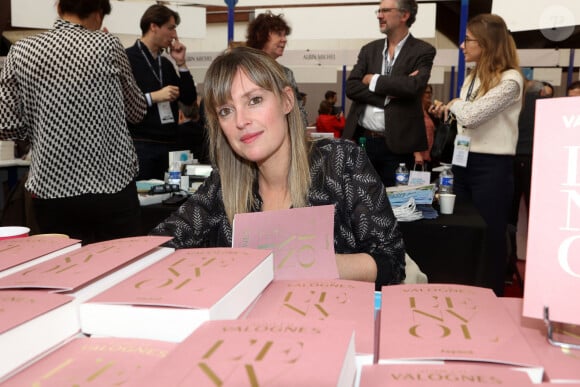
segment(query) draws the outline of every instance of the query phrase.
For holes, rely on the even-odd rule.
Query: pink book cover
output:
[[[298,321],[268,320],[212,320],[204,323],[170,353],[155,369],[131,385],[142,387],[151,386],[194,386],[199,387],[212,386],[281,386],[352,387],[356,373],[354,346],[354,330],[352,324],[344,321],[326,321],[304,320]]]
[[[130,263],[149,251],[172,239],[172,237],[152,236],[144,236],[118,239],[86,245],[69,253],[54,258],[14,273],[0,279],[0,289],[29,288],[48,289],[59,292],[72,291],[84,286],[101,277]]]
[[[528,317],[542,319],[545,306],[549,307],[550,320],[580,325],[580,310],[577,299],[571,295],[580,293],[580,244],[579,240],[580,220],[580,128],[580,97],[538,99],[536,109],[528,237],[524,291],[524,305],[523,314]]]
[[[406,360],[453,360],[490,362],[531,368],[541,370],[538,359],[499,299],[490,289],[464,285],[448,284],[405,284],[382,287],[382,305],[380,323],[379,352],[379,363],[385,363]]]
[[[339,278],[334,249],[334,205],[329,205],[240,214],[235,215],[233,225],[233,247],[245,247],[270,249],[274,251],[274,267],[275,279],[334,279]]]
[[[522,298],[501,298],[504,305],[516,323],[520,328],[523,334],[539,359],[544,368],[546,380],[552,383],[576,383],[580,384],[580,350],[576,350],[569,348],[563,348],[551,345],[547,339],[547,331],[546,324],[541,320],[522,316],[523,304]],[[558,339],[568,342],[578,344],[580,339],[580,327],[567,324],[556,324],[554,333]]]
[[[249,309],[244,318],[273,319],[311,319],[323,321],[330,320],[345,320],[354,322],[356,335],[355,340],[356,352],[360,354],[373,354],[374,350],[374,283],[336,279],[334,280],[275,280],[265,289],[257,300]]]
[[[0,335],[3,333],[56,308],[72,301],[73,297],[59,294],[54,294],[38,291],[16,290],[0,290]]]
[[[92,298],[89,302],[96,302],[114,304],[164,306],[190,308],[210,308],[221,299],[251,272],[271,255],[271,251],[266,250],[243,248],[197,248],[193,249],[180,249],[145,269]]]
[[[0,271],[4,270],[57,251],[81,242],[80,240],[68,238],[60,236],[42,236],[39,235],[22,238],[0,240]]]
[[[68,342],[2,383],[1,386],[33,386],[52,387],[75,386],[123,386],[151,369],[169,354],[176,344],[160,341],[137,339],[99,338],[81,337]]]
[[[386,386],[405,387],[458,387],[491,386],[500,385],[512,387],[521,387],[534,385],[525,373],[504,367],[494,365],[462,363],[452,363],[443,365],[421,364],[378,364],[363,366],[361,371],[359,387],[382,387]]]

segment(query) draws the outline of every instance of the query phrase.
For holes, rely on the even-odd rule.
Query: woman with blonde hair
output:
[[[208,69],[204,83],[204,97],[210,145],[210,157],[216,168],[199,189],[171,216],[153,230],[153,234],[175,236],[170,244],[175,248],[232,246],[232,223],[235,214],[331,204],[335,206],[334,225],[334,241],[339,277],[346,279],[375,282],[376,288],[389,284],[400,283],[405,277],[404,246],[385,189],[367,157],[354,143],[346,140],[328,140],[311,141],[307,137],[293,89],[282,68],[275,60],[262,51],[247,47],[237,47],[229,50],[215,59]]]
[[[503,19],[495,14],[479,14],[468,21],[465,40],[461,45],[466,62],[474,62],[475,66],[465,80],[459,97],[438,108],[439,113],[452,114],[457,118],[458,134],[469,147],[466,161],[452,167],[455,179],[454,187],[458,200],[465,199],[472,201],[488,225],[486,250],[487,258],[485,285],[492,287],[497,295],[503,294],[507,258],[506,229],[513,193],[513,159],[515,154],[518,134],[518,119],[522,104],[522,96],[524,88],[524,78],[521,73],[515,43]]]

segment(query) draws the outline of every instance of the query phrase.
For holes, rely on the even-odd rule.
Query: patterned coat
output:
[[[58,19],[55,23],[54,30],[21,40],[12,46],[0,74],[0,140],[31,139],[31,164],[26,189],[41,198],[61,198],[92,193],[115,193],[127,186],[137,174],[138,168],[137,158],[127,126],[127,121],[138,122],[144,117],[147,107],[145,98],[135,82],[125,51],[117,37],[101,31],[91,31],[79,25]]]
[[[309,206],[335,204],[334,235],[335,252],[344,254],[366,252],[375,259],[378,271],[376,288],[389,284],[400,283],[405,278],[404,244],[382,182],[364,152],[351,141],[322,139],[315,142],[311,156],[311,176],[312,182],[308,197]],[[152,235],[169,235],[174,237],[169,246],[177,248],[206,247],[223,247],[232,245],[232,227],[228,220],[222,200],[216,200],[222,196],[219,172],[214,170],[204,183],[184,204],[162,223],[152,230]],[[254,210],[260,211],[262,204],[257,185],[254,190]]]

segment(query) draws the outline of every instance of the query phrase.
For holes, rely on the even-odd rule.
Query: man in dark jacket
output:
[[[436,50],[430,44],[415,38],[409,33],[409,29],[415,20],[418,8],[415,0],[382,0],[376,13],[381,31],[387,38],[371,42],[362,47],[359,53],[357,62],[350,74],[346,84],[346,94],[353,102],[350,109],[342,137],[357,140],[362,136],[366,137],[366,149],[370,159],[385,185],[390,186],[395,185],[395,170],[400,163],[405,163],[410,170],[414,165],[414,152],[427,150],[427,142],[422,105],[422,94],[429,80]]]
[[[193,79],[186,65],[186,48],[177,38],[176,28],[180,21],[178,13],[162,5],[152,5],[143,14],[140,24],[143,36],[132,46],[126,50],[137,83],[147,98],[148,108],[146,116],[140,123],[128,125],[132,136],[139,160],[140,171],[138,179],[163,179],[168,167],[168,152],[181,150],[182,146],[178,139],[178,100],[189,106],[197,100],[197,94]],[[168,50],[179,71],[176,71],[173,63],[163,54],[163,50]]]

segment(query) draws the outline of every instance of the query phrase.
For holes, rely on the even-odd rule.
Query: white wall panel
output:
[[[156,3],[154,0],[144,1],[118,1],[112,0],[112,12],[104,19],[104,24],[110,32],[117,34],[127,34],[141,36],[140,21],[141,17],[148,7]],[[169,7],[180,14],[181,22],[177,29],[179,37],[188,38],[201,38],[205,37],[206,31],[206,25],[205,8],[188,6],[172,5]]]
[[[544,68],[538,67],[533,70],[533,80],[545,81],[550,83],[554,86],[560,86],[562,82],[562,68]]]
[[[446,69],[445,67],[433,66],[430,78],[428,82],[430,84],[444,84],[445,82],[445,73]]]
[[[519,49],[518,52],[519,57],[521,66],[536,67],[551,67],[558,66],[560,58],[560,50],[552,49]]]
[[[57,16],[56,5],[56,0],[11,0],[11,23],[13,27],[32,28],[48,29],[52,28]]]
[[[142,15],[149,6],[155,4],[155,1],[117,1],[111,1],[112,12],[104,18],[103,24],[111,33],[120,34],[131,34],[141,36],[141,31],[139,25],[140,20]]]
[[[337,80],[337,67],[333,66],[308,67],[294,66],[292,69],[297,83],[328,83],[335,84]]]
[[[290,4],[289,0],[238,0],[236,6],[251,7],[263,7],[265,3],[270,6],[282,6]],[[225,0],[173,0],[173,2],[177,2],[187,4],[225,6]],[[337,4],[337,0],[295,0],[290,2],[294,5],[309,5],[332,4]],[[361,0],[341,0],[340,4],[360,4]],[[418,0],[418,2],[427,1],[434,1],[432,0]]]
[[[179,38],[204,38],[206,35],[206,11],[204,7],[183,6],[175,5],[170,5],[170,8],[179,13],[181,21],[177,30]]]
[[[516,31],[531,30],[547,28],[573,26],[580,23],[580,1],[576,0],[560,0],[556,1],[550,0],[494,0],[492,6],[492,13],[498,14],[505,20],[509,30]],[[525,16],[522,12],[525,11]]]
[[[292,28],[291,39],[315,40],[320,39],[377,39],[385,36],[380,33],[378,20],[374,12],[378,7],[377,5],[365,6],[357,6],[288,8],[256,8],[256,15],[269,10],[276,14],[282,14]],[[435,37],[436,4],[419,4],[419,8],[416,22],[411,26],[411,31],[416,38]]]

